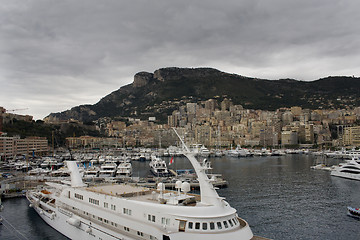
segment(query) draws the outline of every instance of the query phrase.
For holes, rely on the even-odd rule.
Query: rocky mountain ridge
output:
[[[272,110],[283,107],[299,106],[312,109],[321,108],[336,108],[348,106],[359,106],[360,100],[360,78],[339,76],[323,78],[315,81],[300,81],[291,79],[271,80],[253,78],[227,73],[211,68],[180,68],[172,67],[158,69],[154,73],[142,72],[135,74],[133,82],[120,88],[104,97],[97,103],[93,105],[81,105],[60,113],[52,113],[46,118],[61,120],[74,119],[85,122],[92,121],[105,117],[132,117],[146,119],[150,116],[154,116],[161,121],[165,122],[168,115],[182,103],[180,99],[190,99],[194,102],[214,98],[220,101],[225,97],[231,99],[234,104],[240,104],[247,108],[255,109]]]

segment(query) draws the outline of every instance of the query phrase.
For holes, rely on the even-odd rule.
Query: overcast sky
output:
[[[63,111],[82,104],[94,104],[103,97],[122,86],[132,82],[134,74],[141,71],[152,72],[161,67],[212,67],[223,71],[246,76],[271,79],[292,78],[300,80],[314,80],[331,75],[360,75],[360,1],[356,0],[211,0],[127,0],[0,0],[0,105],[10,110],[15,109],[30,108],[16,113],[33,115],[35,119],[41,119],[53,112]]]

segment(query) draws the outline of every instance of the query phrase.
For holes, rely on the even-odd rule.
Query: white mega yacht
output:
[[[82,181],[75,162],[68,161],[67,165],[71,172],[71,182],[54,183],[48,182],[46,188],[27,192],[27,197],[30,202],[30,206],[34,208],[44,221],[70,239],[114,239],[139,240],[143,239],[150,240],[183,240],[187,239],[212,240],[244,240],[255,239],[247,222],[238,217],[236,210],[229,205],[223,198],[219,196],[205,172],[207,167],[196,160],[195,155],[184,145],[184,154],[192,164],[197,174],[200,187],[200,196],[189,194],[189,182],[179,182],[175,185],[178,191],[165,191],[164,184],[159,183],[157,189],[150,189],[127,184],[115,185],[86,186]]]
[[[356,180],[360,180],[360,159],[357,157],[353,157],[352,160],[349,161],[343,164],[334,167],[331,172],[331,176],[335,176],[345,178]]]

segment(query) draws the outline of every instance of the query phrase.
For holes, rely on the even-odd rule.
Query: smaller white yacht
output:
[[[169,172],[165,161],[158,157],[154,155],[152,155],[151,158],[151,160],[149,164],[150,168],[150,170],[155,176],[160,177],[168,176],[169,174]]]
[[[356,180],[360,180],[360,162],[359,158],[353,157],[352,160],[338,166],[335,166],[331,172],[331,176],[341,177],[344,178]]]
[[[116,169],[117,167],[116,163],[115,163],[111,161],[106,161],[105,163],[101,165],[99,175],[99,177],[105,178],[110,177],[114,177],[116,173]]]
[[[117,168],[116,173],[116,177],[124,178],[131,177],[132,173],[132,165],[130,161],[124,159],[124,160],[120,162]]]
[[[100,170],[101,169],[97,166],[93,166],[95,165],[91,166],[90,166],[84,170],[84,173],[83,178],[87,180],[92,179],[93,179],[99,176]]]
[[[238,145],[234,150],[232,149],[227,151],[227,155],[231,157],[247,157],[252,155],[250,151],[248,149],[242,148]]]
[[[210,156],[210,152],[203,144],[200,149],[200,152],[199,153],[201,157],[209,157]]]

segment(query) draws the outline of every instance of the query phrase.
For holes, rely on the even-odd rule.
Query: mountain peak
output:
[[[76,107],[61,113],[53,113],[48,116],[63,120],[72,118],[82,121],[89,121],[104,117],[133,117],[147,119],[150,115],[165,121],[172,111],[179,107],[179,99],[191,99],[195,101],[207,100],[216,96],[227,96],[236,104],[246,105],[248,108],[268,110],[272,110],[282,107],[300,106],[304,108],[333,108],[340,107],[349,99],[348,103],[359,105],[360,101],[360,83],[359,78],[347,77],[329,77],[310,82],[299,81],[292,79],[271,80],[253,78],[222,72],[213,68],[188,68],[168,67],[159,69],[151,73],[142,71],[135,74],[133,83],[126,85],[104,97],[96,104]],[[341,98],[344,102],[336,101]]]

